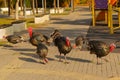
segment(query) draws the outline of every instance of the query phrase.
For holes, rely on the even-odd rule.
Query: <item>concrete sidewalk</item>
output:
[[[119,80],[120,72],[120,65],[119,61],[120,59],[120,55],[115,53],[111,53],[111,54],[107,56],[109,58],[110,62],[100,61],[102,64],[100,65],[96,65],[96,57],[95,55],[91,55],[90,56],[89,51],[80,51],[77,49],[73,49],[67,56],[68,61],[70,62],[69,64],[65,64],[61,62],[58,62],[59,54],[59,53],[56,47],[54,46],[49,46],[49,56],[48,54],[49,63],[45,65],[42,64],[37,61],[39,61],[38,56],[35,52],[36,52],[35,49],[37,49],[28,42],[23,42],[25,43],[20,43],[16,45],[18,47],[7,47],[1,46],[0,49],[1,52],[0,55],[0,80]],[[36,31],[40,31],[40,32],[49,36],[51,32],[55,29],[59,29],[62,34],[66,36],[69,36],[72,43],[74,43],[74,40],[78,35],[82,35],[86,36],[91,22],[91,12],[90,12],[88,7],[78,7],[75,12],[74,12],[69,15],[61,16],[51,16],[51,20],[50,22],[46,24],[41,26],[41,25],[34,29]],[[27,32],[24,33],[26,34],[24,35],[29,36]],[[65,58],[63,57],[62,57],[63,59]]]

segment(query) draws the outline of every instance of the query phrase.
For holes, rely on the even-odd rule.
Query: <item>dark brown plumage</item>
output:
[[[51,39],[53,40],[54,44],[58,49],[60,54],[60,62],[61,60],[61,54],[64,54],[65,59],[65,63],[67,63],[66,58],[66,54],[68,54],[71,50],[72,49],[70,41],[68,38],[69,37],[66,37],[62,36],[60,32],[57,30],[55,30],[51,35]]]
[[[41,57],[42,59],[44,64],[47,63],[48,63],[47,54],[48,56],[48,49],[44,44],[40,43],[37,45],[37,53],[40,59]]]
[[[37,52],[36,53],[38,54],[39,58],[42,58],[44,64],[48,62],[47,56],[48,52],[48,48],[47,48],[46,44],[48,44],[47,40],[49,39],[47,36],[42,34],[43,33],[37,32],[33,32],[32,28],[31,26],[28,30],[30,38],[29,40],[32,45],[37,47]]]
[[[76,48],[77,47],[81,50],[82,47],[84,43],[84,37],[83,36],[79,36],[75,38],[75,43],[74,47]]]
[[[49,45],[50,45],[48,41],[49,38],[45,35],[41,34],[43,33],[37,32],[33,32],[33,30],[31,26],[29,29],[28,27],[28,30],[30,38],[29,40],[32,45],[37,46],[39,42]]]
[[[41,34],[43,33],[37,32],[32,32],[32,33],[29,40],[32,45],[37,46],[39,42],[49,45],[50,44],[46,41],[49,39],[46,35]]]
[[[109,47],[105,42],[101,41],[93,40],[91,41],[89,41],[88,44],[88,49],[90,50],[90,54],[95,54],[97,58],[101,58],[105,56],[106,56],[115,49],[115,44],[113,42]],[[97,62],[98,64],[98,61]]]
[[[10,35],[6,36],[3,36],[3,38],[7,39],[8,42],[14,44],[20,43],[20,42],[24,41],[23,37],[22,37],[18,35]]]

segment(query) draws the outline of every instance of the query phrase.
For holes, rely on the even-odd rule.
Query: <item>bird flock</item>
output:
[[[60,58],[59,56],[59,61],[62,62],[61,57],[63,54],[64,56],[64,63],[67,64],[69,63],[66,58],[67,54],[70,53],[73,48],[79,48],[77,49],[81,50],[83,45],[85,45],[85,48],[89,50],[90,52],[90,54],[95,54],[97,59],[97,64],[99,64],[98,59],[99,58],[105,57],[106,56],[116,48],[116,43],[120,41],[116,41],[112,43],[109,45],[108,46],[105,42],[97,40],[90,40],[81,35],[77,36],[74,41],[74,45],[71,45],[71,43],[69,37],[62,35],[60,31],[56,29],[56,30],[53,31],[50,35],[50,37],[47,36],[39,32],[34,32],[32,28],[30,28],[32,27],[28,28],[29,38],[29,43],[34,46],[36,47],[36,53],[39,57],[41,62],[41,59],[43,64],[47,64],[48,62],[47,56],[48,54],[48,47],[46,46],[50,46],[51,43],[54,43],[54,47],[55,45],[58,49],[59,53]],[[2,38],[7,39],[7,41],[13,44],[15,44],[25,41],[23,37],[18,35],[7,35],[9,36],[5,36]],[[103,59],[107,61],[109,60]]]

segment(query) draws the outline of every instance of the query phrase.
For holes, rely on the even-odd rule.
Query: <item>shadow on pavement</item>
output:
[[[93,62],[92,61],[84,59],[77,58],[71,57],[66,57],[68,60],[81,62],[89,63]],[[55,55],[56,58],[60,58],[58,55]],[[64,59],[64,56],[61,56],[61,60],[62,59]]]

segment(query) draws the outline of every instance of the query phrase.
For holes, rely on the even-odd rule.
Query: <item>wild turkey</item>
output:
[[[39,42],[41,42],[45,44],[49,45],[49,42],[46,41],[49,39],[46,35],[41,34],[43,33],[37,32],[33,32],[31,27],[30,29],[29,27],[28,32],[29,30],[30,39],[29,40],[32,45],[37,46]]]
[[[87,47],[89,51],[90,49],[90,54],[95,54],[97,57],[97,65],[98,63],[98,58],[102,58],[102,57],[106,56],[115,49],[116,45],[115,47],[115,44],[117,41],[116,42],[109,45],[109,47],[105,42],[101,41],[93,40],[92,41],[88,41],[88,47]]]
[[[85,40],[83,36],[79,35],[81,36],[76,37],[75,40],[74,48],[76,48],[76,47],[80,49],[81,50]]]
[[[15,44],[25,41],[22,36],[16,35],[10,35],[6,36],[3,36],[4,39],[7,39],[8,42],[14,44]]]
[[[40,59],[41,57],[42,59],[44,64],[48,63],[47,54],[48,56],[48,48],[44,45],[46,44],[39,43],[37,46],[37,53]]]
[[[72,48],[69,38],[61,35],[61,33],[57,30],[55,30],[51,35],[50,41],[51,39],[53,41],[55,46],[58,48],[60,55],[59,61],[61,61],[61,54],[64,54],[65,59],[65,63],[69,63],[66,61],[66,54],[68,54],[71,50]]]

